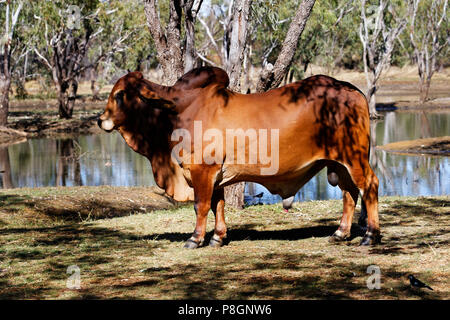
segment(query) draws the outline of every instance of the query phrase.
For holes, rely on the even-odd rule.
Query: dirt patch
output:
[[[425,154],[443,156],[450,156],[450,136],[446,136],[444,137],[430,138],[413,140],[409,141],[402,141],[391,143],[382,146],[378,146],[375,148],[379,149],[392,152],[406,154]]]
[[[149,212],[154,210],[174,208],[176,202],[169,197],[165,195],[164,190],[157,187],[118,187],[102,186],[100,187],[66,187],[46,188],[38,190],[26,188],[20,190],[16,189],[6,190],[0,193],[0,198],[3,202],[2,208],[4,212],[17,213],[17,202],[22,203],[24,212],[33,212],[34,218],[47,219],[61,221],[84,221],[125,216],[132,214]]]

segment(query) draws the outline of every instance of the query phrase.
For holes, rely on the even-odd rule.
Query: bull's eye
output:
[[[121,90],[115,94],[115,96],[116,102],[119,107],[122,107],[124,96],[125,92],[122,90]]]

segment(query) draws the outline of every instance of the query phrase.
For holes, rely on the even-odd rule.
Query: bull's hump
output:
[[[225,88],[229,85],[229,78],[226,72],[220,68],[214,67],[202,67],[200,68],[196,68],[190,71],[184,75],[175,83],[174,87],[179,89],[186,90],[190,90],[200,88],[205,88],[211,85],[216,85]]]

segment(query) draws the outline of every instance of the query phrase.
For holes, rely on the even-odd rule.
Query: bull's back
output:
[[[279,177],[283,180],[306,174],[304,169],[310,167],[316,160],[327,159],[337,160],[350,157],[353,148],[357,145],[368,146],[369,122],[368,106],[364,96],[357,88],[350,84],[325,76],[314,76],[304,80],[260,94],[251,94],[247,95],[232,93],[227,97],[227,101],[216,111],[217,101],[211,107],[212,121],[207,122],[209,128],[219,128],[225,134],[227,130],[237,130],[241,129],[245,132],[265,130],[266,136],[257,136],[258,144],[262,138],[266,138],[266,144],[270,154],[271,148],[278,153],[279,169],[272,177]],[[245,150],[236,151],[234,155],[235,159],[230,159],[230,155],[225,155],[229,163],[225,165],[227,173],[231,176],[243,177],[243,171],[247,180],[259,181],[262,166],[251,163],[237,164],[236,153],[245,152],[247,161],[251,152],[249,139],[246,139]],[[277,145],[272,146],[272,135],[278,135]]]
[[[222,107],[216,122],[223,129],[230,128],[279,130],[280,146],[280,152],[286,150],[287,156],[299,157],[291,152],[302,148],[301,152],[309,159],[318,151],[335,146],[339,139],[348,134],[354,135],[354,131],[366,136],[369,132],[369,114],[367,102],[361,91],[350,83],[340,81],[327,76],[319,75],[259,94],[234,94],[226,106]]]

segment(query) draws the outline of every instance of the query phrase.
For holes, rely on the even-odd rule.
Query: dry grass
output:
[[[185,240],[192,234],[195,220],[192,205],[174,207],[165,197],[147,188],[78,187],[66,188],[15,189],[0,192],[0,299],[109,299],[113,298],[162,299],[449,299],[449,239],[449,224],[450,202],[449,197],[387,197],[381,199],[380,209],[383,238],[381,246],[362,248],[357,245],[360,239],[357,232],[351,241],[338,245],[328,243],[328,237],[337,228],[341,210],[341,201],[317,201],[297,203],[291,213],[283,213],[280,205],[256,206],[237,211],[227,209],[226,216],[229,232],[229,244],[219,249],[206,247],[190,251],[182,248]],[[381,270],[381,290],[369,290],[366,286],[368,265],[378,265]],[[75,264],[81,269],[81,290],[66,289],[67,268]],[[410,289],[406,276],[410,273],[432,286],[434,291]],[[208,222],[208,239],[213,228],[213,217]],[[144,212],[161,207],[170,209]]]

